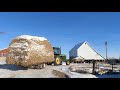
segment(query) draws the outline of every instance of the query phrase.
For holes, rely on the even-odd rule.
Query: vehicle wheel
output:
[[[43,64],[40,64],[39,67],[41,70],[43,68]]]
[[[34,66],[32,65],[27,68],[34,69]]]
[[[60,65],[61,63],[61,59],[58,55],[56,58],[55,56],[55,63],[53,64],[57,65]]]
[[[68,61],[67,60],[66,65],[70,65],[70,61]]]
[[[42,66],[42,68],[45,68],[45,63],[43,63]]]
[[[52,65],[53,62],[48,62],[47,65]]]

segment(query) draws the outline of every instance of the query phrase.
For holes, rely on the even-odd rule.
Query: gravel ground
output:
[[[112,75],[108,74],[110,75],[92,75],[91,73],[92,71],[91,66],[92,68],[92,64],[86,64],[88,63],[82,64],[82,63],[80,64],[72,63],[69,65],[65,65],[65,63],[63,63],[63,65],[58,66],[50,65],[46,65],[46,67],[42,69],[28,69],[14,65],[10,65],[6,64],[5,60],[0,60],[0,78],[120,78],[120,74]],[[79,73],[75,70],[80,69],[85,70],[83,69],[87,68],[87,72],[89,73],[80,73],[80,70]],[[72,66],[72,70],[70,69]]]
[[[10,65],[6,64],[5,60],[0,60],[0,78],[84,78],[88,77],[88,78],[90,77],[91,79],[91,76],[87,74],[85,75],[74,72],[71,72],[69,69],[70,66],[74,64],[69,65],[65,65],[63,62],[63,65],[58,66],[50,65],[46,65],[46,67],[42,69],[27,69],[14,65]],[[93,75],[92,76],[93,78]]]
[[[5,63],[5,60],[0,60],[0,78],[52,78],[57,77],[53,74],[52,73],[53,68],[56,68],[53,66],[47,66],[43,69],[27,69],[14,65],[9,65]]]

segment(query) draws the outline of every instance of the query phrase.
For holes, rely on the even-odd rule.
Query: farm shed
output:
[[[85,41],[83,42],[78,44],[73,47],[69,52],[69,58],[75,58],[77,60],[83,60],[88,61],[92,60],[105,61],[105,58],[102,56],[94,49],[89,45],[87,41]]]
[[[9,52],[8,48],[7,48],[0,50],[0,57],[6,57],[8,54],[8,50]]]

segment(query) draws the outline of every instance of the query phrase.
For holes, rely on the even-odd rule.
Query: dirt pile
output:
[[[71,78],[69,76],[62,72],[55,70],[53,70],[52,73],[59,78]]]

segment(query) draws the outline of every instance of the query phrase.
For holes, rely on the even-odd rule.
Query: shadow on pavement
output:
[[[106,73],[101,75],[99,74],[94,75],[99,78],[120,78],[120,72],[114,72],[112,73]]]
[[[21,70],[26,70],[28,69],[20,66],[9,64],[2,64],[4,65],[0,65],[0,69],[6,69],[14,71]]]

